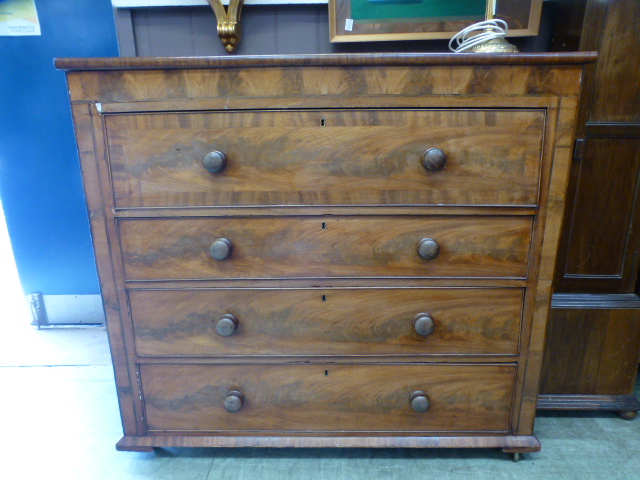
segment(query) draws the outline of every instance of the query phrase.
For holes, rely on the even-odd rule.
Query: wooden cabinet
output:
[[[540,408],[548,409],[595,409],[620,411],[626,418],[633,418],[640,406],[633,393],[640,352],[640,306],[638,277],[640,242],[638,196],[640,164],[640,38],[637,34],[640,17],[640,3],[636,0],[583,1],[563,0],[559,11],[556,49],[566,45],[575,48],[599,51],[598,62],[586,68],[583,95],[580,103],[577,136],[581,139],[572,162],[567,205],[558,258],[554,297],[550,317],[541,388]]]
[[[60,59],[56,64],[67,73],[102,286],[125,435],[117,447],[123,450],[147,450],[156,446],[259,446],[498,447],[513,453],[540,449],[533,427],[545,329],[583,64],[596,58],[591,54],[494,56],[381,55],[174,59]]]

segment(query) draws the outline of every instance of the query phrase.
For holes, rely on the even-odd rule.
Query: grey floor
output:
[[[53,329],[37,330],[27,325],[6,330],[0,338],[0,479],[77,479],[88,480],[111,479],[226,479],[369,479],[521,479],[640,479],[640,419],[628,423],[609,413],[540,413],[537,419],[536,432],[543,445],[542,452],[526,455],[516,464],[508,456],[496,450],[321,449],[166,449],[151,453],[115,452],[114,444],[122,435],[105,330],[101,328]]]

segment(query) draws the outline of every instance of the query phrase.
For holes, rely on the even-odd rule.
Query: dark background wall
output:
[[[326,4],[312,5],[251,5],[243,7],[241,21],[243,36],[235,54],[241,55],[276,54],[310,54],[376,52],[448,52],[448,40],[335,43],[330,43],[328,8]],[[222,55],[226,54],[218,38],[216,30],[216,19],[210,7],[195,7],[119,9],[116,16],[121,56],[171,56]],[[523,51],[548,51],[550,44],[550,26],[553,20],[554,2],[544,2],[539,36],[509,39]]]
[[[52,295],[79,294],[98,294],[99,290],[81,182],[80,170],[73,132],[64,73],[53,69],[53,58],[59,56],[118,56],[113,10],[109,0],[36,1],[42,32],[41,36],[0,37],[0,194],[21,283],[25,294],[37,292]]]

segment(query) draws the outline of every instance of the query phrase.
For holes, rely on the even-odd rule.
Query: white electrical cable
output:
[[[466,51],[478,45],[480,45],[494,39],[505,38],[508,33],[508,27],[505,21],[498,19],[493,19],[474,24],[462,30],[451,38],[449,44],[449,48],[452,52],[461,53]],[[455,48],[451,45],[455,42],[458,44]],[[476,31],[481,33],[474,34]]]

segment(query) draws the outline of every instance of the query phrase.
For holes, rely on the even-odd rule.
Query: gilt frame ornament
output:
[[[486,0],[461,0],[454,2],[443,0],[329,0],[330,42],[351,42],[450,39],[454,34],[476,22],[485,20]],[[509,36],[533,36],[538,34],[542,4],[543,0],[503,0],[497,2],[497,11],[495,17],[507,22],[509,29]]]
[[[233,53],[241,38],[241,11],[245,0],[230,0],[228,9],[225,8],[221,0],[207,0],[215,14],[217,21],[217,31],[221,41],[225,49],[228,53]]]

